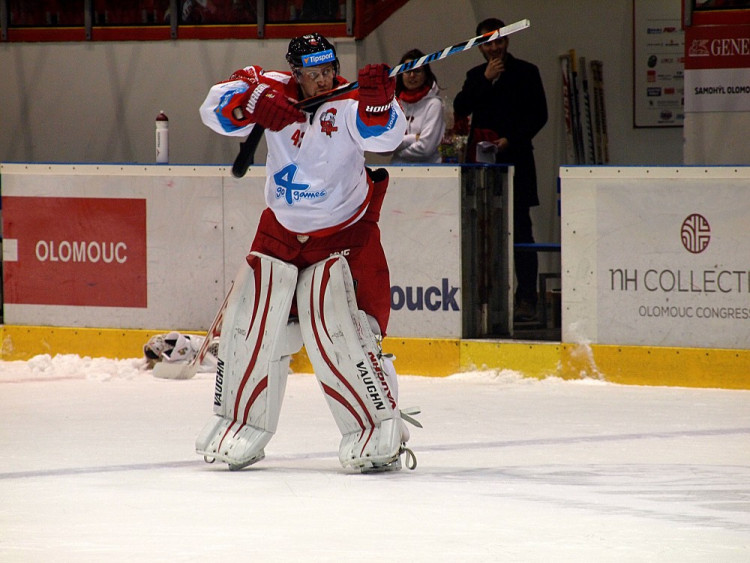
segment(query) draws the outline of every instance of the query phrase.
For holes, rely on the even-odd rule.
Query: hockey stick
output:
[[[249,168],[254,162],[254,155],[264,131],[264,129],[257,124],[252,130],[246,140],[240,143],[240,150],[234,161],[231,172],[235,178],[240,178],[244,176]]]
[[[219,337],[224,314],[234,283],[232,281],[232,285],[227,293],[223,303],[212,324],[201,347],[195,357],[189,363],[170,363],[160,362],[155,365],[153,371],[153,376],[162,379],[189,379],[195,376],[208,352],[214,338]]]
[[[472,48],[511,34],[529,27],[531,23],[527,18],[493,31],[488,32],[461,43],[450,46],[444,49],[404,63],[392,68],[388,75],[392,78],[401,74],[465,51]],[[298,102],[296,106],[301,109],[306,109],[324,102],[332,98],[359,88],[358,82],[351,82],[331,90]]]
[[[570,82],[571,87],[570,92],[572,100],[571,107],[571,111],[573,122],[573,131],[575,143],[576,164],[581,164],[585,163],[585,153],[582,132],[582,125],[579,96],[578,60],[574,49],[569,49],[570,65],[570,71],[571,75]]]
[[[466,41],[453,45],[411,61],[395,66],[389,73],[389,77],[394,77],[398,75],[462,52],[530,27],[530,20],[525,19],[478,36]],[[232,169],[232,174],[238,178],[243,177],[254,160],[254,153],[260,140],[263,129],[256,124],[247,140],[241,144],[240,151],[235,160]],[[359,88],[358,82],[351,82],[296,103],[295,106],[300,109],[308,109],[318,105],[330,99]],[[254,135],[257,130],[261,131]]]
[[[563,112],[566,138],[566,151],[567,163],[576,164],[575,149],[575,143],[573,129],[573,120],[571,108],[570,79],[570,58],[569,54],[559,55],[559,59],[561,66],[562,88]]]
[[[603,69],[603,62],[599,60],[595,60],[590,62],[593,80],[594,96],[595,107],[596,113],[595,120],[597,136],[597,164],[607,164],[609,159],[606,110],[604,100]]]
[[[596,164],[596,159],[591,107],[589,85],[585,57],[580,57],[579,62],[583,94],[585,118],[586,129],[587,149],[588,149],[586,162],[590,164]]]

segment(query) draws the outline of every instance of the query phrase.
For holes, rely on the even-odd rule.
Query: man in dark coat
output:
[[[496,162],[515,165],[514,186],[514,243],[534,243],[530,208],[539,204],[532,140],[545,124],[548,117],[545,93],[538,68],[533,64],[513,57],[507,50],[509,42],[508,36],[478,46],[487,62],[468,70],[462,89],[454,99],[454,111],[458,120],[472,116],[467,147],[467,162],[474,162],[477,142],[490,141],[497,147]],[[538,260],[535,252],[514,252],[517,287],[515,297],[515,320],[532,320],[536,314]],[[490,18],[478,23],[477,36],[505,26],[504,22],[495,18]]]

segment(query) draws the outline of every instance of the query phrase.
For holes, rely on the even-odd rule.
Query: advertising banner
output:
[[[389,264],[391,275],[391,314],[388,335],[397,336],[457,338],[461,337],[462,323],[461,298],[461,186],[459,167],[417,167],[389,168],[391,179],[379,221],[383,245]]]
[[[207,330],[249,248],[265,203],[263,195],[264,167],[254,165],[243,179],[233,179],[225,167],[89,165],[34,165],[2,164],[3,190],[5,322],[13,324],[192,330]],[[458,167],[390,166],[391,179],[379,222],[391,274],[391,319],[388,335],[410,337],[457,337],[461,336],[460,175]]]
[[[459,338],[462,330],[461,292],[460,189],[460,171],[458,167],[436,166],[388,167],[390,179],[379,222],[382,243],[387,257],[390,273],[391,312],[388,334],[394,336]],[[264,178],[260,176],[238,180],[229,178],[224,182],[224,226],[225,278],[228,285],[248,253],[264,203],[263,190]]]
[[[749,348],[750,343],[750,191],[747,185],[736,182],[687,183],[679,180],[642,181],[635,185],[600,190],[597,212],[597,222],[600,235],[598,246],[598,332],[600,341],[609,343],[701,347]]]
[[[678,168],[597,167],[561,169],[563,205],[563,339],[567,341],[586,341],[599,344],[739,349],[750,348],[750,169],[739,167],[684,167]]]
[[[1,164],[3,198],[4,320],[7,324],[114,328],[179,329],[208,327],[224,297],[222,230],[222,177],[229,172],[218,167],[55,164]]]
[[[634,127],[659,127],[682,126],[684,119],[684,45],[685,39],[680,20],[680,3],[667,0],[635,0],[633,7],[633,38],[634,46],[633,67],[634,89]]]
[[[3,197],[5,302],[12,304],[30,304],[120,307],[147,307],[146,199],[54,197]]]
[[[715,26],[694,26],[686,28],[685,87],[685,112],[750,112],[750,25],[717,25]]]

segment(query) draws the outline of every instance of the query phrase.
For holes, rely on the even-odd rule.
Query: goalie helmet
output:
[[[199,351],[204,341],[205,337],[198,335],[183,334],[175,331],[165,334],[154,335],[144,346],[144,354],[146,358],[148,367],[152,369],[156,362],[180,363],[187,363],[193,360]],[[216,349],[212,343],[207,355],[215,355]]]
[[[337,76],[339,72],[339,63],[334,46],[324,37],[318,33],[312,33],[292,39],[289,44],[286,59],[293,70],[305,67],[316,66],[332,62]]]

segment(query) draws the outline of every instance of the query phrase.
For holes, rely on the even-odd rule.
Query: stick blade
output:
[[[525,29],[529,28],[531,24],[529,19],[523,19],[518,21],[511,24],[505,26],[495,31],[491,37],[490,41],[491,40],[509,35]],[[496,32],[497,36],[494,36]]]

